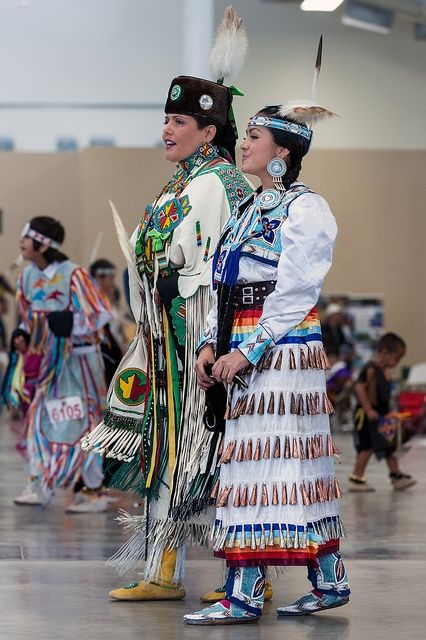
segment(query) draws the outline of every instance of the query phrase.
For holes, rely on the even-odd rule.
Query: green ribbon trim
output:
[[[171,238],[172,232],[162,233],[154,229],[150,229],[147,234],[147,237],[152,239],[152,248],[153,252],[157,253],[163,251],[165,245],[167,241]]]
[[[245,95],[243,91],[237,87],[233,85],[228,88],[233,96],[243,96]]]

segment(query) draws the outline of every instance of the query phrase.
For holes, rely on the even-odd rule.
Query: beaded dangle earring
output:
[[[284,192],[286,190],[284,185],[282,179],[285,174],[287,170],[287,165],[282,159],[278,157],[274,157],[267,165],[267,172],[272,176],[275,189],[280,192]]]

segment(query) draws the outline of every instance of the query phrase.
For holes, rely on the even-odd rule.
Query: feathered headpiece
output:
[[[210,56],[209,65],[211,74],[217,83],[228,85],[236,79],[240,71],[246,56],[248,47],[248,41],[246,32],[241,19],[232,6],[228,6],[225,10],[223,18],[218,27],[214,44]]]
[[[327,119],[336,116],[336,114],[325,108],[317,104],[317,95],[318,83],[322,60],[323,36],[321,35],[318,47],[313,77],[311,95],[310,100],[303,100],[284,103],[281,107],[279,113],[283,117],[287,117],[297,121],[312,125],[321,120]]]
[[[218,144],[226,149],[234,161],[235,155],[235,145],[238,135],[232,108],[233,95],[244,95],[234,87],[226,86],[236,78],[242,66],[248,47],[247,36],[241,19],[230,5],[225,10],[223,18],[218,28],[215,41],[210,56],[210,70],[215,81],[188,76],[178,76],[171,82],[165,107],[165,113],[185,114],[202,117],[223,128],[222,139]]]
[[[327,119],[336,116],[336,114],[325,108],[317,104],[316,98],[322,59],[323,37],[320,37],[316,59],[310,100],[303,100],[283,103],[279,109],[278,114],[282,118],[277,118],[261,116],[255,116],[251,119],[249,124],[253,126],[263,126],[283,130],[301,136],[311,142],[312,132],[311,126],[319,121]]]

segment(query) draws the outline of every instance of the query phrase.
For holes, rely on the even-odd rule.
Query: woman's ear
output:
[[[217,129],[215,125],[211,124],[204,128],[206,138],[206,142],[207,142],[211,143],[215,137],[217,132]]]
[[[41,245],[39,249],[39,253],[43,254],[49,249],[49,245],[45,244],[41,244]]]
[[[276,154],[276,156],[281,158],[281,159],[285,161],[288,160],[290,153],[288,149],[283,147],[278,147],[278,151]]]

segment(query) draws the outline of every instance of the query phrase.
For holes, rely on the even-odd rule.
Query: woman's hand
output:
[[[374,422],[379,420],[380,416],[378,412],[376,410],[372,409],[368,411],[365,411],[370,422]]]
[[[246,357],[237,349],[229,354],[220,357],[215,363],[213,367],[212,373],[214,377],[218,382],[222,382],[230,384],[233,380],[234,376],[242,369],[250,364]]]
[[[204,390],[205,390],[214,385],[214,381],[206,372],[205,368],[207,364],[213,365],[215,361],[215,355],[212,347],[210,344],[206,344],[200,351],[197,359],[195,365],[195,370],[196,372],[198,385]]]

